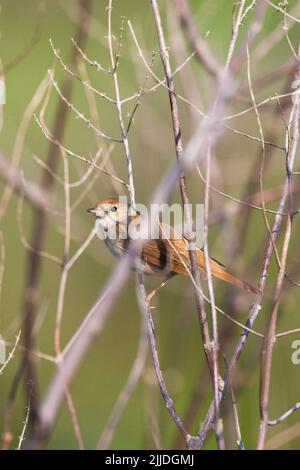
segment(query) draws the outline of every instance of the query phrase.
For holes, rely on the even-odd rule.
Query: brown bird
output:
[[[145,274],[165,277],[164,281],[148,296],[148,301],[166,283],[169,278],[176,274],[180,274],[187,275],[191,266],[189,257],[188,242],[183,236],[179,236],[171,227],[165,224],[160,224],[160,235],[158,239],[146,239],[139,257],[137,267]],[[118,199],[105,199],[97,202],[94,208],[87,209],[87,211],[95,214],[100,226],[106,244],[110,250],[115,256],[120,257],[124,252],[128,246],[130,239],[128,227],[132,226],[136,230],[141,222],[141,215],[131,207],[130,210],[128,204],[120,203]],[[214,259],[210,258],[210,267],[212,275],[217,278],[250,292],[257,294],[261,291],[248,283],[230,274],[223,265]],[[198,247],[197,252],[198,265],[205,274],[205,260],[203,250]],[[168,233],[168,237],[163,236],[164,233]]]

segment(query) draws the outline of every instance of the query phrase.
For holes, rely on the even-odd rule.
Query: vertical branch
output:
[[[69,269],[69,265],[67,262],[69,256],[70,244],[71,220],[70,195],[69,170],[69,166],[68,159],[65,152],[62,151],[64,170],[64,187],[65,209],[64,245],[61,276],[60,280],[54,332],[54,349],[58,366],[60,368],[61,346],[61,327],[67,282]],[[78,420],[75,408],[71,394],[67,386],[65,388],[65,397],[72,425],[79,449],[84,450],[84,445]]]
[[[236,18],[233,19],[232,33],[232,37],[230,43],[226,61],[225,69],[229,69],[228,68],[232,59],[236,43],[238,36],[239,29],[240,27],[243,14],[244,7],[246,2],[246,0],[240,0]],[[237,7],[238,4],[236,2],[235,6]]]
[[[283,194],[280,201],[275,219],[271,229],[272,239],[270,238],[268,242],[260,274],[259,287],[261,293],[257,295],[253,303],[250,308],[248,317],[246,322],[245,327],[235,348],[226,372],[225,387],[222,396],[222,400],[225,395],[228,383],[237,364],[241,354],[244,348],[252,327],[261,309],[261,304],[265,287],[270,264],[271,257],[273,253],[274,244],[277,238],[281,225],[284,208],[288,193],[288,186],[286,182],[283,192]],[[195,448],[201,448],[207,435],[211,428],[214,421],[214,403],[211,404],[198,435],[198,442],[195,441]]]
[[[144,314],[144,310],[146,306],[144,298],[142,302],[144,309],[140,307],[141,315],[142,313],[139,345],[135,359],[125,385],[120,394],[98,443],[98,448],[106,448],[111,440],[115,429],[129,399],[139,380],[144,369],[147,357],[148,345],[146,341],[146,318]],[[122,18],[118,50],[116,57],[114,54],[112,42],[112,0],[109,0],[108,11],[108,42],[112,73],[114,82],[115,94],[115,102],[118,114],[118,117],[127,164],[127,168],[128,186],[130,198],[130,204],[134,207],[136,203],[135,196],[135,190],[133,174],[132,158],[129,145],[128,137],[128,133],[130,125],[126,129],[122,111],[122,103],[120,95],[118,76],[118,65],[120,50],[122,46],[122,42],[124,23],[124,18]],[[137,287],[139,292],[145,289],[142,277],[140,277],[140,283],[137,282]]]
[[[65,218],[64,231],[64,244],[62,264],[62,268],[61,277],[60,281],[56,314],[54,334],[54,350],[57,357],[59,358],[61,351],[60,337],[61,335],[61,326],[63,311],[64,302],[68,271],[67,266],[67,260],[69,256],[70,240],[71,215],[70,210],[70,198],[69,175],[69,170],[68,161],[66,155],[64,151],[62,151],[63,162],[64,166],[64,187],[65,207],[64,220]]]
[[[277,234],[276,227],[280,227],[282,216],[280,215],[285,203],[286,191],[284,191],[279,207],[279,213],[276,215],[272,231],[270,231],[270,242],[267,249],[261,274],[259,287],[263,293],[263,290],[265,285],[266,275],[268,271],[271,256],[275,246],[274,244]],[[232,36],[229,47],[224,72],[224,76],[230,68],[241,22],[246,11],[244,13],[245,0],[241,0],[239,6],[237,14],[233,21]],[[226,374],[226,378],[225,387],[222,393],[222,399],[224,398],[227,386],[244,346],[250,332],[245,329],[238,344],[235,349]],[[216,411],[213,403],[212,402],[198,435],[199,439],[195,439],[193,443],[196,449],[197,448],[201,447],[208,432],[212,425],[216,420]],[[259,312],[262,298],[262,292],[257,297],[255,303],[251,306],[248,319],[246,326],[251,328]],[[248,55],[248,42],[245,43],[239,53],[239,59],[240,61],[245,49]],[[252,28],[252,34],[251,39],[252,41],[259,28]],[[261,3],[257,15],[259,19],[264,10],[265,9],[261,9]],[[264,139],[261,131],[261,139],[263,143],[263,153],[264,151]],[[249,67],[249,58],[248,60],[248,69]]]
[[[219,378],[218,355],[219,343],[218,338],[217,317],[211,270],[210,267],[208,249],[208,218],[209,200],[210,178],[211,154],[211,144],[209,143],[206,155],[206,168],[205,191],[205,203],[204,236],[204,245],[205,267],[207,275],[212,317],[212,334],[213,340],[211,344],[213,369],[214,410],[214,421],[216,429],[215,430],[219,448],[224,448],[222,424],[219,414],[220,399],[219,388]],[[232,60],[237,40],[243,14],[245,4],[245,0],[241,0],[238,8],[237,16],[233,21],[232,35],[224,69],[220,76],[220,80],[226,76],[231,65]],[[215,100],[214,109],[217,103]]]
[[[117,58],[115,58],[113,50],[112,39],[112,0],[109,0],[108,11],[108,37],[109,51],[110,57],[115,90],[116,104],[118,115],[119,122],[127,163],[128,183],[131,203],[134,207],[135,203],[135,192],[133,176],[132,159],[128,140],[126,127],[124,123],[122,111],[122,104],[120,96],[117,68],[118,70],[118,62]],[[123,30],[123,24],[124,20],[122,19],[121,31],[120,44],[121,45]]]
[[[162,375],[156,344],[154,327],[149,306],[147,305],[145,288],[142,274],[138,273],[137,276],[137,296],[140,309],[143,316],[143,321],[146,321],[148,330],[153,361],[155,370],[162,395],[168,409],[178,428],[181,433],[186,445],[188,446],[188,435],[181,420],[176,412],[172,401],[170,397]],[[117,72],[117,60],[114,56],[112,44],[112,31],[111,26],[112,0],[110,0],[108,8],[108,38],[110,55],[114,81],[116,101],[116,105],[118,112],[118,116],[127,163],[128,183],[131,205],[135,206],[135,192],[133,176],[132,159],[127,135],[128,131],[125,126],[122,114],[122,104],[120,96]],[[126,393],[127,384],[130,384],[130,376],[124,390]],[[123,25],[122,22],[121,31],[121,38]],[[144,362],[146,359],[146,353],[144,356]],[[141,367],[138,372],[141,373]]]
[[[29,418],[29,430],[38,427],[39,415],[39,395],[36,366],[32,352],[35,346],[35,340],[33,332],[34,322],[37,305],[37,297],[41,271],[41,260],[38,254],[41,250],[44,243],[47,230],[47,223],[46,212],[41,209],[35,209],[31,239],[31,245],[34,250],[28,253],[23,301],[23,327],[22,327],[24,350],[23,357],[23,364],[25,368],[26,383],[30,382],[31,392],[31,404]],[[47,193],[51,192],[54,182],[53,174],[56,170],[58,164],[59,150],[56,144],[51,142],[49,146],[46,163],[51,172],[45,170],[42,175],[41,186]],[[80,8],[80,19],[77,34],[77,43],[83,48],[87,36],[86,32],[92,5],[92,0],[80,0],[79,4]],[[67,117],[67,107],[63,101],[59,101],[54,117],[53,134],[56,140],[61,141],[64,133]],[[73,87],[73,82],[70,76],[65,76],[62,87],[64,96],[70,99]],[[77,49],[73,48],[71,54],[70,63],[75,64],[77,59],[78,53]]]
[[[256,296],[254,303],[250,306],[249,314],[245,325],[247,328],[243,332],[234,350],[233,354],[229,363],[226,375],[225,386],[222,396],[223,398],[226,392],[226,388],[229,379],[230,379],[244,348],[249,335],[249,328],[252,328],[261,308],[261,304],[265,287],[271,259],[274,249],[274,245],[280,230],[285,205],[288,197],[290,184],[290,175],[287,175],[282,194],[271,230],[271,236],[268,241],[265,254],[262,265],[259,283],[260,294]],[[199,438],[195,445],[195,449],[201,447],[214,421],[214,405],[212,402],[198,435]],[[296,96],[299,98],[299,92]]]
[[[218,348],[218,341],[216,312],[212,284],[211,273],[208,271],[209,289],[211,300],[213,323],[213,341],[210,340],[203,297],[196,287],[194,291],[195,293],[198,316],[200,320],[201,330],[206,355],[212,376],[214,399],[216,411],[215,415],[216,423],[216,434],[218,445],[220,449],[224,449],[224,443],[219,418],[219,406],[220,402],[219,393]],[[160,14],[156,0],[151,0],[152,8],[155,20],[160,50],[160,54],[164,69],[167,83],[170,103],[177,161],[181,164],[183,153],[183,147],[179,117],[179,113],[170,63],[162,26]],[[185,176],[183,171],[179,178],[181,196],[184,207],[185,220],[188,233],[189,253],[192,271],[196,286],[201,286],[200,268],[199,268],[196,254],[195,235],[191,237],[192,229],[192,216],[190,208],[188,190]],[[209,266],[209,260],[207,246],[207,224],[206,222],[205,239],[205,258],[206,270]],[[205,193],[206,221],[207,223],[209,192],[209,181]],[[210,163],[209,157],[211,149],[209,144],[207,152],[207,164],[208,172],[207,177],[209,177]]]
[[[28,423],[30,412],[30,397],[29,400],[27,407],[27,411],[26,414],[25,419],[23,422],[23,426],[21,434],[19,437],[18,443],[17,450],[21,450],[22,442],[23,442],[25,438],[25,434]]]
[[[222,422],[220,419],[220,414],[219,410],[220,404],[219,381],[219,367],[218,362],[219,342],[218,333],[217,314],[211,269],[210,268],[210,262],[208,250],[208,227],[209,205],[211,164],[211,146],[209,143],[206,156],[206,168],[205,191],[204,220],[204,242],[203,247],[208,286],[209,296],[211,308],[212,322],[212,334],[211,349],[213,368],[213,387],[215,410],[215,430],[219,448],[224,447],[223,436]]]
[[[167,408],[175,423],[187,447],[189,447],[190,436],[189,436],[183,423],[176,411],[174,406],[173,401],[170,396],[162,375],[160,363],[158,355],[155,333],[154,325],[150,307],[147,304],[146,297],[146,293],[142,276],[141,274],[138,274],[137,279],[137,296],[140,308],[146,318],[151,348],[155,371],[157,379],[161,392],[162,396]]]
[[[156,0],[151,0],[152,9],[155,21],[160,50],[161,59],[163,64],[168,89],[175,144],[176,157],[179,164],[182,164],[183,148],[179,118],[179,114],[171,68],[161,22],[161,18]],[[195,236],[191,236],[192,230],[192,216],[189,204],[188,190],[184,173],[181,170],[179,178],[179,183],[182,201],[184,205],[185,223],[187,230],[187,238],[189,242],[189,252],[193,276],[197,286],[201,286],[200,270],[197,262],[197,258],[195,248]],[[213,371],[210,349],[210,341],[208,328],[203,298],[197,289],[195,289],[196,305],[201,327],[201,331],[205,353],[210,370]]]
[[[277,279],[274,299],[265,336],[263,343],[261,359],[260,405],[260,413],[261,417],[257,448],[260,450],[264,448],[266,433],[268,422],[268,412],[270,389],[272,361],[273,352],[276,336],[276,328],[279,306],[281,298],[283,283],[285,276],[286,265],[288,250],[291,236],[292,216],[293,218],[291,203],[291,184],[293,168],[299,141],[300,94],[300,67],[298,64],[295,79],[296,89],[296,93],[294,97],[294,103],[291,112],[286,138],[287,151],[286,166],[287,177],[286,182],[286,197],[289,201],[286,229],[280,262],[280,267]],[[300,52],[300,47],[298,53]]]

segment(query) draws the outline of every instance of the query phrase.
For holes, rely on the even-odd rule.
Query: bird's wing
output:
[[[159,234],[160,238],[156,239],[147,240],[142,251],[142,259],[153,266],[166,273],[188,274],[186,268],[190,268],[190,264],[188,250],[187,252],[188,246],[186,240],[181,237],[175,232],[173,228],[165,224],[161,224],[161,233]]]

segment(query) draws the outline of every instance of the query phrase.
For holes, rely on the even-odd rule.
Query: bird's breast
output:
[[[106,245],[113,255],[117,257],[120,257],[125,250],[124,243],[125,240],[113,239],[106,237],[105,240]]]

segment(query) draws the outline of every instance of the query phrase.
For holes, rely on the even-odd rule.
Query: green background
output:
[[[140,316],[136,301],[133,274],[111,313],[102,333],[97,337],[75,376],[71,389],[86,448],[95,448],[104,425],[126,380],[136,353],[139,336]],[[178,412],[183,417],[190,411],[189,433],[195,434],[211,400],[211,389],[203,353],[191,282],[186,278],[175,278],[159,293],[154,314],[162,370]],[[76,29],[73,18],[77,16],[77,0],[60,1],[47,1],[41,36],[28,55],[5,75],[7,92],[0,148],[9,158],[23,113],[40,82],[55,61],[49,42],[50,37],[66,63]],[[166,169],[174,159],[174,147],[167,92],[160,88],[155,92],[144,95],[129,134],[138,202],[146,203]],[[110,446],[116,449],[154,448],[153,432],[162,448],[182,447],[177,430],[166,409],[159,391],[149,355],[144,373],[126,408]],[[66,343],[81,323],[115,265],[115,261],[102,242],[96,238],[69,273],[62,327],[62,345]],[[252,210],[239,258],[232,259],[233,247],[240,228],[238,212],[212,223],[209,236],[211,254],[253,284],[257,284],[266,244],[266,230],[261,212]],[[158,48],[150,2],[134,0],[128,1],[114,0],[113,31],[118,38],[121,16],[125,15],[125,31],[118,72],[122,97],[138,92],[146,74],[127,27],[127,19],[131,20],[146,57],[150,61],[152,52]],[[6,248],[4,281],[1,297],[0,330],[6,340],[13,341],[19,328],[27,253],[20,241],[17,225],[17,197],[13,196],[1,226]],[[235,197],[242,196],[252,167],[260,150],[259,143],[226,130],[218,143],[214,156],[213,185]],[[259,366],[261,339],[251,334],[234,377],[243,439],[247,448],[255,447],[259,422]],[[32,0],[3,0],[0,18],[0,54],[3,64],[7,64],[31,39],[37,22],[37,3]],[[274,351],[269,415],[273,419],[288,409],[300,396],[299,367],[291,363],[292,343],[300,334],[278,339]],[[231,31],[232,2],[228,0],[190,1],[200,34],[207,35],[207,42],[221,62],[225,63]],[[38,300],[39,310],[47,310],[37,337],[38,350],[53,355],[54,323],[61,267],[44,259]],[[85,211],[95,200],[116,194],[106,175],[100,175],[92,189],[72,215],[72,255],[91,230],[93,220]],[[90,57],[109,67],[106,0],[94,2],[92,29],[85,49]],[[33,153],[44,161],[49,143],[32,118],[23,148],[21,164],[24,176],[39,183],[42,170],[32,158]],[[64,144],[78,154],[95,155],[97,148],[93,132],[69,110]],[[216,280],[217,305],[241,321],[245,321],[252,295],[236,292]],[[286,285],[279,311],[278,331],[299,327],[299,288]],[[209,110],[216,89],[214,79],[207,74],[194,57],[190,65],[199,100],[196,104],[203,110]],[[257,63],[252,71],[253,78],[278,67],[291,58],[291,51],[283,35],[264,59]],[[46,448],[77,448],[65,403]],[[173,42],[179,41],[186,58],[190,51],[183,41],[170,0],[160,3],[173,67],[175,67]],[[63,251],[63,216],[50,215],[45,250],[61,258]],[[111,135],[120,136],[115,106],[96,96],[102,130]],[[281,185],[285,176],[284,153],[275,149],[265,175],[265,188]],[[263,305],[255,329],[262,332],[270,312],[278,268],[273,258]],[[240,334],[240,328],[220,316],[221,349],[228,359]],[[8,393],[21,355],[18,351],[0,379],[0,424]],[[17,445],[25,413],[26,402],[23,383],[19,390],[13,414],[13,448]],[[239,111],[251,104],[247,83],[247,65],[245,60],[236,78],[246,89],[242,98],[230,104],[229,114]],[[253,49],[282,21],[282,15],[268,7],[262,30],[254,42]],[[196,126],[197,119],[188,106],[180,102],[183,138],[186,143]],[[233,415],[230,401],[226,400],[224,406],[225,436],[228,448],[236,448]],[[296,269],[299,258],[299,222],[295,216],[287,271]],[[230,121],[230,125],[255,136],[259,135],[254,112]],[[111,76],[88,69],[93,86],[111,96],[114,92]],[[126,180],[126,165],[123,147],[116,143],[111,158],[117,175]],[[41,359],[38,363],[41,393],[45,393],[55,367],[47,361]],[[282,92],[286,76],[262,88],[254,87],[257,100]],[[204,184],[195,172],[188,178],[192,202],[203,202]],[[212,192],[211,209],[213,214],[236,208],[236,203]],[[88,115],[88,108],[82,84],[76,81],[71,103]],[[62,213],[64,207],[63,188],[58,182],[55,186],[51,207]],[[272,113],[276,107],[269,105],[260,112],[265,133],[274,125]],[[25,202],[23,216],[24,233],[29,240],[33,212]],[[296,413],[284,423],[269,431],[268,438],[297,423],[300,416]],[[50,128],[58,96],[53,89],[45,118]],[[81,162],[70,159],[71,182],[87,169]],[[285,124],[279,119],[275,130],[277,143],[284,143]],[[183,95],[191,84],[184,83],[184,75],[177,74],[176,85]],[[296,49],[299,38],[299,24],[291,28],[290,37]],[[284,448],[300,448],[300,431]],[[253,12],[249,13],[241,28],[241,38],[245,37]],[[163,78],[159,56],[155,56],[154,71]],[[63,74],[61,65],[56,63],[55,77],[59,84]],[[215,438],[211,435],[204,448],[215,448]],[[82,188],[71,190],[72,202],[80,195]],[[181,201],[177,187],[171,201]],[[124,116],[134,108],[132,101],[124,110]],[[148,289],[157,284],[157,280],[147,280]],[[258,173],[253,192],[259,192]],[[268,208],[277,208],[278,200],[268,204]],[[299,200],[296,192],[294,202],[296,208]],[[58,175],[64,175],[61,162]],[[279,250],[283,240],[279,237]]]

